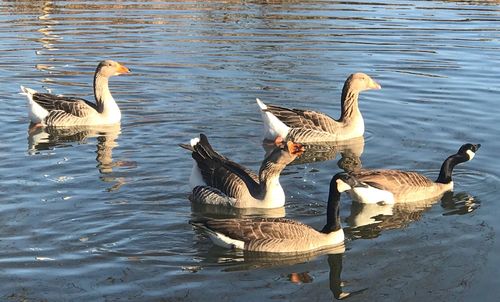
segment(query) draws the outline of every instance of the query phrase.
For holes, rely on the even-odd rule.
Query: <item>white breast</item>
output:
[[[356,187],[348,191],[351,197],[358,202],[363,203],[371,203],[371,204],[375,203],[394,204],[395,200],[394,201],[394,196],[391,192],[383,190],[369,186],[367,187]]]

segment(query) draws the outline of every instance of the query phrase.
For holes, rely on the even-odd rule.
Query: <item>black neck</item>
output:
[[[469,157],[465,154],[454,154],[447,158],[443,163],[441,167],[440,173],[436,181],[436,183],[440,183],[447,184],[451,182],[452,180],[452,173],[454,168],[457,164],[465,162],[469,160]]]
[[[336,231],[341,229],[341,224],[339,211],[340,209],[340,193],[337,188],[337,184],[336,181],[338,177],[334,176],[330,183],[330,188],[327,207],[327,222],[321,232],[327,234],[331,232]]]

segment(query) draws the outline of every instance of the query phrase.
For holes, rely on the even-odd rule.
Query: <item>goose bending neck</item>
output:
[[[470,159],[466,156],[468,155],[459,154],[456,154],[449,156],[443,163],[440,170],[440,173],[436,181],[436,183],[448,184],[448,183],[452,182],[452,174],[454,167],[458,164],[469,160]]]
[[[98,112],[106,116],[113,116],[118,122],[121,116],[119,108],[112,96],[108,86],[108,77],[104,76],[97,72],[94,78],[94,94],[96,102]]]
[[[259,183],[260,183],[259,187],[260,191],[258,195],[263,199],[265,199],[266,194],[268,190],[274,186],[280,186],[279,182],[279,178],[280,174],[284,169],[286,165],[282,164],[275,163],[266,159],[262,164],[259,171]]]
[[[338,191],[337,182],[338,177],[336,174],[332,179],[330,183],[329,195],[328,199],[327,210],[327,223],[320,232],[327,234],[341,229],[340,212],[339,214],[340,208],[340,192]]]
[[[358,103],[359,92],[357,89],[353,89],[349,81],[346,81],[343,88],[341,100],[341,114],[340,121],[345,122],[348,120],[361,115],[359,110]]]

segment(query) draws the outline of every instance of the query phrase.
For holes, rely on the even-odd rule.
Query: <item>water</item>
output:
[[[0,227],[0,298],[9,301],[137,301],[257,300],[324,301],[339,293],[339,272],[346,292],[353,292],[352,301],[482,300],[498,301],[500,294],[492,289],[499,285],[496,269],[500,264],[498,239],[500,208],[495,197],[499,184],[497,124],[499,115],[500,9],[496,1],[401,1],[384,2],[330,1],[185,1],[165,2],[143,1],[2,1],[0,17],[0,114],[1,138]],[[352,206],[348,197],[343,197],[341,212],[349,239],[344,253],[272,258],[216,248],[186,222],[199,215],[232,216],[249,214],[192,209],[187,199],[191,160],[189,154],[177,146],[204,132],[218,151],[256,171],[265,153],[261,143],[262,125],[254,98],[278,105],[319,109],[335,117],[339,115],[340,90],[348,73],[365,71],[382,85],[382,90],[362,93],[360,103],[367,129],[364,141],[337,148],[344,151],[344,162],[368,168],[390,168],[413,169],[435,178],[442,160],[466,141],[483,144],[474,160],[456,168],[455,192],[441,201],[400,208],[371,209]],[[18,94],[19,85],[92,99],[92,76],[98,61],[108,58],[120,61],[133,70],[130,75],[112,78],[109,85],[123,112],[121,128],[80,130],[70,133],[28,132],[25,97]],[[329,179],[339,170],[337,149],[317,155],[316,161],[288,166],[281,180],[288,199],[286,208],[274,215],[297,219],[318,228],[323,225]]]

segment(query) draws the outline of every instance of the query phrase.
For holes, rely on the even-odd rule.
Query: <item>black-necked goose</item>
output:
[[[121,113],[119,108],[109,91],[108,82],[109,77],[117,75],[129,73],[129,69],[121,64],[111,60],[106,60],[99,63],[95,72],[94,79],[94,94],[96,102],[95,104],[80,98],[68,97],[46,93],[39,93],[32,89],[21,86],[22,93],[27,96],[29,103],[29,116],[32,123],[47,126],[60,127],[83,126],[93,126],[115,124],[120,122],[121,118]]]
[[[327,209],[327,223],[320,232],[307,225],[293,220],[281,218],[259,218],[237,219],[201,219],[189,221],[191,224],[205,231],[214,244],[227,248],[233,248],[251,251],[262,252],[285,253],[301,253],[343,244],[344,240],[344,233],[341,227],[339,211],[340,195],[338,188],[338,184],[344,184],[339,180],[347,176],[343,174],[337,174],[331,179]]]
[[[457,153],[450,156],[443,162],[437,180],[433,181],[426,177],[416,172],[411,172],[396,170],[362,170],[349,173],[349,176],[339,189],[342,191],[347,191],[354,200],[361,203],[385,203],[410,202],[428,199],[437,198],[446,192],[453,190],[452,172],[454,167],[458,164],[471,160],[481,145],[468,143],[461,146]]]
[[[192,139],[190,145],[181,144],[180,146],[191,151],[194,161],[190,181],[192,192],[190,200],[195,203],[231,206],[238,208],[276,208],[284,206],[285,200],[285,195],[279,181],[280,174],[285,167],[304,151],[302,145],[289,142],[274,149],[262,162],[258,175],[246,168],[234,162],[214,151],[204,134],[200,134],[200,138]]]
[[[350,139],[364,135],[364,121],[358,106],[358,96],[361,91],[372,89],[379,89],[382,87],[367,75],[363,73],[356,73],[349,76],[345,82],[342,93],[341,102],[341,115],[338,121],[323,113],[310,110],[290,109],[277,106],[264,104],[261,100],[257,99],[257,102],[261,110],[265,128],[265,139],[274,140],[289,140],[300,143],[312,143],[338,141]]]

